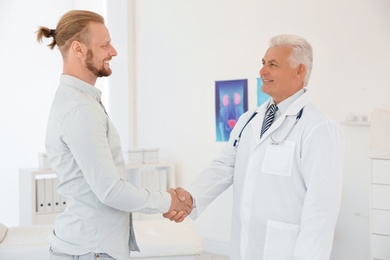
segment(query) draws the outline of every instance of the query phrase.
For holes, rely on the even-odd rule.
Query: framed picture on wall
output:
[[[215,81],[215,102],[216,124],[216,142],[225,142],[229,140],[230,134],[238,119],[248,108],[248,96],[247,91],[248,79],[238,79],[240,80],[235,80]]]

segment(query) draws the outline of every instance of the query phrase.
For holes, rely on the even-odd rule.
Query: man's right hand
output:
[[[171,206],[168,212],[162,215],[164,216],[164,217],[169,219],[178,223],[183,221],[191,212],[193,207],[193,200],[191,195],[185,190],[181,188],[174,189],[170,188],[168,191],[171,195],[172,199]]]

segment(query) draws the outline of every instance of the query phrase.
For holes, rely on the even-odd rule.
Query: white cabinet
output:
[[[162,190],[166,190],[171,187],[175,187],[175,167],[174,163],[168,162],[158,162],[160,163],[146,164],[126,164],[126,168],[128,175],[128,181],[137,186],[149,189]]]
[[[371,259],[376,260],[390,260],[390,159],[373,158],[371,161],[371,167],[372,171],[371,176]]]
[[[56,216],[66,208],[66,199],[59,195],[56,190],[58,183],[58,179],[51,169],[43,169],[30,168],[28,169],[19,169],[19,194],[20,226],[32,225],[53,224]],[[129,182],[137,186],[148,189],[165,191],[171,187],[175,187],[175,167],[173,163],[169,162],[162,162],[151,164],[127,164],[126,166]],[[134,213],[134,220],[155,219],[163,218],[161,214],[148,215],[140,213]]]

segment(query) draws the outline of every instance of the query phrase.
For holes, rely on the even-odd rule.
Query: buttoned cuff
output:
[[[169,210],[172,202],[172,198],[169,192],[162,192],[163,199],[162,204],[162,209],[161,207],[162,213],[167,213]]]

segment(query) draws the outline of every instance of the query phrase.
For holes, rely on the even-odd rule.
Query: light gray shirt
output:
[[[76,255],[85,254],[92,251],[101,250],[117,259],[129,259],[128,241],[129,237],[129,212],[158,213],[168,212],[171,202],[169,193],[138,188],[127,181],[126,170],[119,137],[116,129],[100,104],[101,92],[95,87],[70,75],[61,75],[61,81],[54,98],[50,113],[46,136],[46,149],[51,166],[58,176],[60,183],[57,188],[58,192],[67,198],[67,207],[64,212],[57,216],[53,233],[49,237],[49,243],[56,249],[67,254]]]

